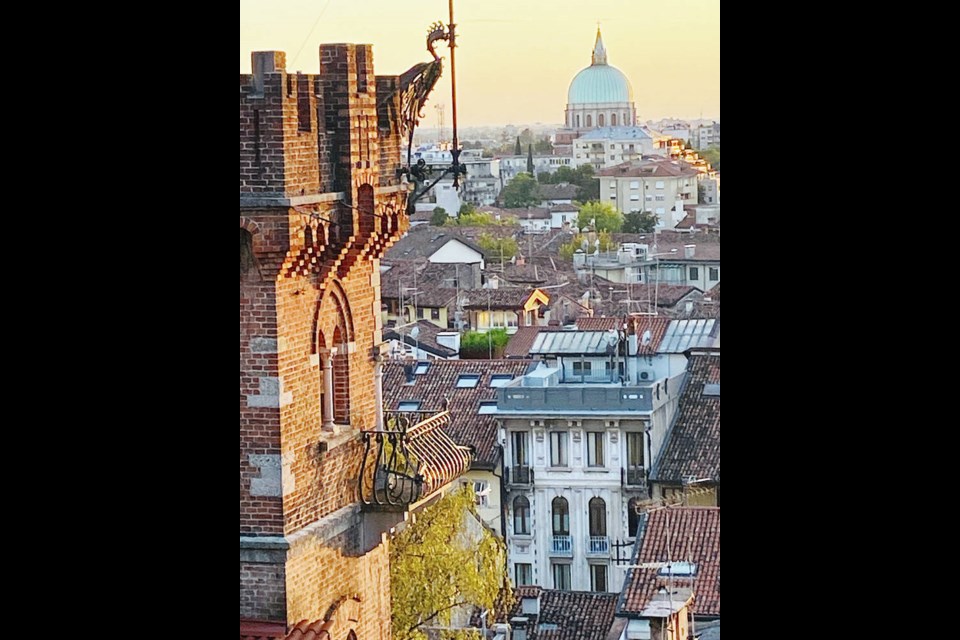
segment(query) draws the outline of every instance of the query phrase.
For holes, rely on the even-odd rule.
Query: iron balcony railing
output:
[[[645,484],[645,469],[641,466],[629,466],[626,470],[626,484],[628,485],[641,486]]]
[[[380,430],[360,431],[365,446],[359,476],[360,497],[365,504],[372,507],[402,509],[433,493],[463,474],[469,467],[472,457],[470,449],[456,444],[442,429],[450,422],[450,412],[400,411],[389,411],[384,413],[384,428]]]
[[[572,548],[572,537],[568,535],[553,535],[552,540],[551,551],[552,555],[571,556],[573,555]]]
[[[588,555],[607,555],[609,552],[609,540],[607,536],[591,536],[589,538],[587,552]]]
[[[507,485],[528,485],[533,483],[533,471],[529,465],[515,465],[512,467],[507,469]]]

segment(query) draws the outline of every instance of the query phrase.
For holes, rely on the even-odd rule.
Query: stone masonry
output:
[[[374,367],[381,341],[379,257],[406,229],[406,192],[395,177],[400,161],[398,77],[374,77],[371,45],[321,44],[319,75],[286,72],[284,52],[253,52],[253,73],[240,75],[240,451],[241,619],[287,624],[288,629],[302,620],[322,620],[338,602],[334,637],[344,637],[352,629],[362,638],[389,638],[390,602],[387,542],[364,549],[357,483],[362,447],[357,430],[373,427],[375,419]],[[332,400],[325,397],[324,368],[332,375]],[[327,402],[333,416],[324,416]]]

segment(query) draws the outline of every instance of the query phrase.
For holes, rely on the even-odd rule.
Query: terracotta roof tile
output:
[[[541,200],[572,200],[577,194],[578,186],[570,184],[544,184],[539,186],[540,196]]]
[[[646,157],[641,160],[633,160],[600,170],[595,175],[602,177],[644,177],[648,178],[667,177],[694,177],[700,173],[688,163],[683,161],[675,161],[665,158],[656,158]]]
[[[523,307],[533,293],[535,289],[531,288],[510,287],[505,288],[474,290],[465,293],[467,300],[463,307],[467,309],[492,309],[508,309],[515,310]]]
[[[641,530],[638,536],[638,550],[633,564],[672,561],[692,562],[697,565],[696,574],[691,578],[674,576],[668,581],[666,577],[658,575],[659,568],[632,569],[628,572],[617,614],[639,614],[661,586],[685,587],[694,589],[693,612],[699,615],[720,616],[720,507],[675,507],[648,512],[641,517]]]
[[[503,623],[515,616],[523,616],[528,618],[527,631],[527,640],[605,640],[614,620],[614,616],[618,595],[614,593],[607,593],[553,590],[543,589],[537,586],[524,586],[515,589],[516,603]],[[522,597],[538,597],[540,601],[540,614],[522,613]],[[540,625],[556,625],[556,629],[550,628],[542,629]]]
[[[396,410],[400,401],[421,400],[420,410],[433,411],[450,410],[451,420],[445,431],[457,444],[476,447],[475,463],[482,465],[492,465],[497,463],[500,454],[497,445],[497,426],[493,415],[478,413],[482,401],[497,400],[497,388],[490,387],[491,376],[495,374],[512,374],[515,378],[524,375],[531,364],[532,360],[432,360],[425,373],[415,376],[415,384],[406,385],[402,362],[389,360],[384,367],[383,384],[384,399],[388,410]],[[456,386],[457,378],[463,373],[475,373],[481,375],[478,384],[472,388],[461,388]]]
[[[719,484],[720,480],[720,395],[706,395],[704,387],[708,384],[720,384],[720,354],[718,350],[692,352],[687,363],[687,372],[679,400],[677,415],[666,436],[666,443],[651,472],[651,479],[662,482],[679,482],[692,476],[696,478],[710,478]]]
[[[526,327],[518,327],[517,331],[511,337],[504,350],[504,356],[507,358],[528,358],[530,350],[538,334],[542,331],[563,331],[562,327],[540,326]]]

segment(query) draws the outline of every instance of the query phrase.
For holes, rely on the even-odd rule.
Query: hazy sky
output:
[[[568,86],[576,73],[589,64],[599,20],[610,64],[624,72],[632,84],[639,119],[720,117],[720,0],[454,0],[454,16],[457,27],[457,73],[458,119],[461,126],[563,122]],[[448,22],[448,0],[240,0],[240,73],[250,73],[250,52],[275,49],[287,52],[287,71],[319,72],[318,49],[320,43],[348,42],[372,44],[376,74],[399,74],[417,63],[431,59],[424,44],[428,25],[437,20]],[[449,129],[451,118],[449,51],[443,41],[435,48],[445,60],[444,75],[427,102],[421,127],[437,126],[435,104],[446,105],[445,127]]]

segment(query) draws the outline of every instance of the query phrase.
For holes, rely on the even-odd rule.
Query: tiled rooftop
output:
[[[694,588],[694,614],[720,616],[720,507],[673,507],[648,512],[641,520],[641,529],[633,564],[664,562],[693,562],[697,567],[693,577],[661,576],[659,568],[642,568],[629,570],[617,609],[617,614],[639,614],[661,586]]]
[[[560,327],[542,326],[534,326],[532,327],[518,327],[516,333],[511,337],[504,350],[504,357],[509,358],[530,358],[529,353],[538,334],[543,331],[559,331],[564,330]]]
[[[689,164],[682,161],[673,161],[666,159],[646,159],[640,160],[634,160],[599,170],[596,175],[602,177],[615,177],[622,178],[633,177],[656,178],[665,177],[669,178],[684,177],[694,177],[698,175],[698,171]]]
[[[407,326],[400,330],[393,328],[384,329],[383,340],[400,339],[402,332],[404,344],[430,352],[442,358],[448,358],[457,356],[458,352],[437,342],[437,334],[446,331],[427,320],[418,320],[414,326]],[[411,332],[415,325],[420,329],[415,339],[411,336]]]
[[[720,483],[720,402],[719,389],[716,396],[704,394],[706,385],[720,385],[720,349],[692,351],[687,366],[687,373],[680,396],[677,414],[668,432],[665,445],[651,472],[651,479],[655,481],[677,483],[688,478],[708,478]]]
[[[510,374],[516,377],[523,376],[531,364],[531,360],[432,360],[425,373],[415,376],[415,384],[406,385],[402,361],[388,361],[384,367],[383,384],[384,399],[388,410],[397,410],[401,401],[420,400],[419,410],[436,411],[447,409],[451,415],[451,423],[444,429],[457,444],[476,447],[476,463],[482,465],[493,465],[500,459],[496,444],[497,426],[493,416],[478,413],[482,401],[497,400],[497,388],[490,386],[491,376],[498,374]],[[480,375],[478,384],[474,387],[457,387],[457,380],[460,374],[472,373]]]
[[[500,622],[509,622],[510,618],[519,616],[528,617],[527,632],[527,640],[605,640],[614,620],[617,594],[543,589],[538,586],[523,586],[515,589],[516,602],[506,619]],[[521,600],[525,597],[536,597],[540,598],[540,614],[523,613]]]
[[[571,200],[576,196],[578,189],[577,185],[568,184],[564,185],[558,184],[544,184],[539,186],[541,200]]]
[[[534,288],[506,288],[474,290],[462,294],[467,298],[463,308],[470,309],[507,309],[514,310],[522,308],[534,292]]]

